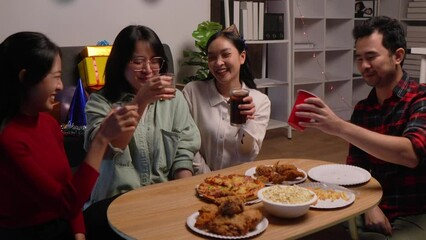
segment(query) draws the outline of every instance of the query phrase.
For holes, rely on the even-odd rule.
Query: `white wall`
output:
[[[210,0],[0,0],[0,42],[13,33],[26,30],[43,32],[60,46],[96,45],[99,40],[107,40],[111,45],[115,37],[121,29],[130,24],[137,24],[149,26],[158,34],[162,42],[169,44],[173,54],[175,70],[179,71],[183,56],[183,49],[193,49],[194,41],[191,34],[200,22],[210,19]]]

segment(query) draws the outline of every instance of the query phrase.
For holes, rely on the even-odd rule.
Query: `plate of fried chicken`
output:
[[[307,179],[307,175],[305,171],[297,167],[293,164],[283,163],[281,165],[279,161],[272,165],[260,165],[251,168],[246,171],[244,175],[250,176],[257,179],[261,181],[267,185],[272,185],[276,184],[289,185],[297,184],[303,182]]]
[[[207,204],[202,206],[200,210],[190,215],[187,219],[186,223],[191,230],[201,235],[213,238],[228,239],[238,239],[251,238],[263,232],[268,227],[268,221],[258,209],[246,207],[243,200],[237,196],[229,196],[223,198],[215,204]]]

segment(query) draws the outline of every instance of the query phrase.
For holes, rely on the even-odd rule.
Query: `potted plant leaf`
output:
[[[181,66],[193,66],[198,67],[194,75],[185,77],[183,80],[184,84],[193,81],[206,79],[209,73],[207,62],[206,45],[209,38],[214,34],[222,29],[222,25],[220,23],[207,21],[204,21],[198,25],[197,29],[193,31],[192,35],[195,40],[195,47],[200,51],[184,51],[185,60]]]

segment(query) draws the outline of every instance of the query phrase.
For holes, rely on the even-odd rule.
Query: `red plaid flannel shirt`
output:
[[[426,158],[426,86],[409,79],[408,75],[404,72],[403,78],[399,81],[398,85],[394,88],[392,96],[384,101],[383,105],[380,105],[377,100],[375,89],[373,88],[368,97],[357,104],[351,118],[352,123],[376,132],[388,135],[406,137],[411,141],[415,151],[421,163],[414,169],[386,162],[372,156],[350,144],[347,164],[354,165],[364,168],[371,173],[373,177],[377,179],[382,186],[383,190],[383,197],[379,205],[381,209],[391,221],[397,217],[402,216],[421,214],[426,212],[426,166],[425,162]]]

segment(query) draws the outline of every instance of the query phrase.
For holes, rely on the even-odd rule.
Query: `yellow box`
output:
[[[109,56],[112,46],[86,46],[80,54],[82,58],[94,56]]]
[[[104,86],[104,73],[106,64],[108,57],[106,56],[93,56],[91,57],[87,57],[82,60],[78,65],[79,73],[83,84],[86,89],[88,88],[92,90],[98,90]]]

